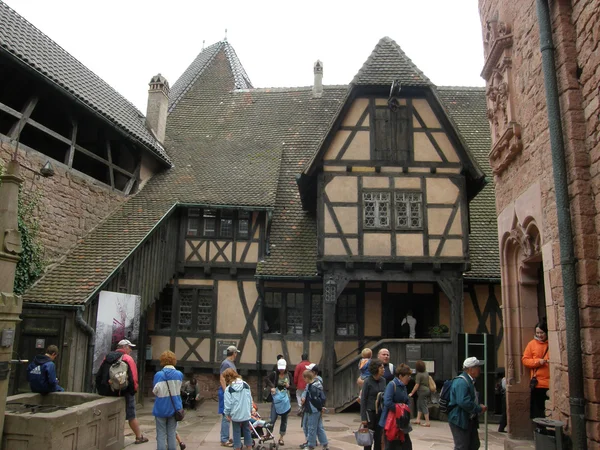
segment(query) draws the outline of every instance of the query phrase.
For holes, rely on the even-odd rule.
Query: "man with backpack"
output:
[[[48,346],[44,355],[36,355],[34,359],[29,365],[27,369],[27,381],[29,382],[31,390],[35,393],[46,394],[52,392],[62,392],[65,390],[58,385],[58,381],[56,377],[56,373],[54,361],[58,355],[58,347],[55,345]]]
[[[106,396],[124,396],[126,403],[126,419],[130,426],[136,437],[135,444],[140,444],[148,441],[148,439],[142,435],[138,421],[136,417],[136,402],[135,397],[138,387],[138,380],[137,365],[130,355],[132,351],[132,347],[136,347],[128,339],[122,339],[117,345],[116,351],[107,354],[98,371],[96,378],[96,389],[98,394]]]
[[[448,420],[453,437],[455,446],[455,450],[477,450],[480,446],[478,431],[479,424],[478,419],[479,414],[487,411],[487,407],[482,404],[478,404],[478,397],[475,388],[475,380],[480,375],[482,362],[475,357],[469,357],[464,361],[463,366],[464,372],[455,378],[452,382],[449,392],[448,415]]]

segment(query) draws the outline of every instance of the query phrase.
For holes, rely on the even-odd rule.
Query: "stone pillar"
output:
[[[149,84],[148,99],[146,118],[148,124],[155,133],[158,140],[162,143],[164,143],[168,110],[169,96],[169,83],[160,73],[152,78]]]
[[[313,94],[313,98],[320,98],[323,93],[323,86],[322,82],[323,74],[323,63],[319,60],[317,60],[314,65],[314,77]]]
[[[0,438],[3,430],[6,402],[9,380],[9,361],[12,357],[13,342],[15,337],[16,323],[20,321],[19,316],[22,310],[22,298],[13,293],[16,267],[22,249],[17,217],[19,187],[23,180],[20,176],[19,163],[15,160],[11,160],[8,164],[5,172],[0,178],[0,327]]]

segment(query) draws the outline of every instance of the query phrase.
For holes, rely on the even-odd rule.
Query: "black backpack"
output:
[[[448,380],[444,382],[442,389],[440,393],[439,404],[439,411],[447,415],[453,408],[449,406],[450,400],[450,391],[453,383],[457,378],[461,378],[466,382],[467,380],[460,375],[452,379]]]
[[[313,407],[317,408],[317,411],[321,411],[325,405],[326,399],[326,395],[323,390],[316,387],[311,384],[307,391],[307,399]]]

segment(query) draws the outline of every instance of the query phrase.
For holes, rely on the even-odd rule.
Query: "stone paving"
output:
[[[206,401],[195,411],[186,410],[186,418],[178,425],[178,432],[189,450],[205,449],[210,450],[223,450],[219,443],[220,429],[220,417],[217,413],[217,403],[213,401]],[[357,450],[353,433],[358,427],[360,421],[357,413],[341,413],[339,414],[325,415],[325,427],[328,437],[331,450]],[[421,427],[415,424],[411,437],[414,450],[451,450],[453,446],[452,438],[447,422],[431,421],[431,428]],[[144,408],[138,408],[138,417],[144,434],[151,440],[147,443],[139,445],[134,445],[134,436],[127,424],[125,424],[125,444],[128,450],[145,450],[156,449],[154,418],[151,414],[152,410],[152,399],[147,399]],[[285,437],[285,445],[283,449],[295,450],[304,440],[304,436],[300,427],[300,418],[291,414],[288,421],[288,431]],[[504,442],[506,435],[496,432],[497,425],[489,424],[488,450],[504,450]],[[263,417],[268,417],[270,409],[270,404],[259,404],[259,411]],[[481,449],[485,449],[483,425],[480,429]],[[274,431],[278,430],[277,423]]]

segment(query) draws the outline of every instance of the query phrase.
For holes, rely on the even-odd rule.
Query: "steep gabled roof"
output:
[[[126,133],[143,145],[165,163],[170,164],[170,159],[162,146],[146,126],[143,114],[119,93],[75,58],[6,4],[0,1],[0,51],[6,52],[27,66],[39,76],[44,78],[84,105],[95,114],[100,115],[117,128]]]
[[[390,87],[393,80],[400,80],[401,86],[429,86],[433,84],[423,73],[408,57],[394,40],[388,37],[384,37],[378,43],[371,54],[353,79],[351,83],[355,85],[384,86]]]
[[[225,40],[214,44],[202,50],[175,83],[171,89],[169,97],[169,113],[173,110],[179,101],[194,84],[219,51],[224,50],[234,78],[234,89],[251,89],[252,85],[233,47]]]
[[[470,217],[470,225],[469,246],[472,269],[464,275],[468,278],[500,278],[500,272],[495,201],[495,189],[488,156],[491,145],[490,129],[486,114],[487,110],[485,92],[485,88],[471,87],[437,87],[437,93],[442,105],[450,115],[477,162],[486,175],[488,183],[469,204]]]

